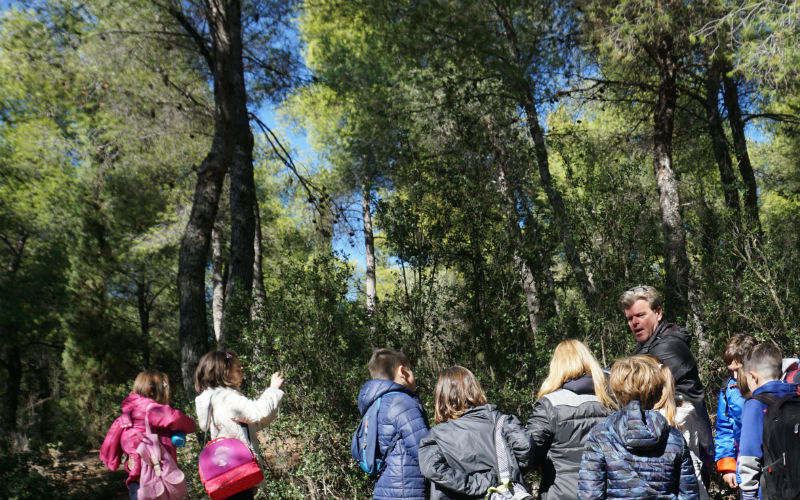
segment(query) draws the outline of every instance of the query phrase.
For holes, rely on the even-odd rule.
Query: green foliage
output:
[[[42,472],[44,468],[52,466],[52,460],[45,449],[21,452],[13,449],[7,440],[0,440],[0,497],[10,500],[31,500],[45,498],[60,499],[67,498],[62,489],[57,486],[53,480],[49,478]]]

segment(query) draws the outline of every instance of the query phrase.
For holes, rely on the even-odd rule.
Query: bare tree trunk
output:
[[[222,321],[225,298],[225,287],[227,276],[227,269],[224,262],[223,253],[224,244],[222,235],[223,231],[221,222],[218,220],[215,224],[212,230],[211,240],[212,264],[212,321],[215,338],[219,343],[222,330]]]
[[[6,345],[4,349],[5,361],[3,364],[8,373],[7,385],[4,396],[4,425],[8,431],[13,431],[17,429],[17,421],[19,405],[19,398],[21,390],[22,370],[22,363],[20,357],[21,353],[19,347],[15,345]]]
[[[750,228],[756,235],[760,242],[762,233],[759,216],[757,186],[752,166],[749,156],[745,134],[745,128],[739,101],[738,88],[736,81],[723,70],[722,74],[723,84],[723,98],[728,111],[728,118],[734,145],[734,151],[737,158],[740,173],[746,189],[744,200],[744,205]]]
[[[589,310],[594,312],[597,308],[597,294],[596,289],[577,251],[569,221],[561,195],[553,183],[549,167],[548,151],[545,141],[544,133],[540,125],[531,85],[525,77],[525,68],[520,68],[520,74],[517,91],[519,96],[519,103],[526,113],[528,130],[533,141],[541,182],[550,203],[558,230],[561,235],[567,260]],[[494,4],[495,11],[503,25],[509,54],[517,64],[522,64],[522,59],[515,27],[507,12],[499,4]]]
[[[361,185],[362,191],[362,214],[365,245],[365,263],[366,271],[365,275],[366,303],[366,307],[370,322],[370,330],[374,334],[376,327],[375,318],[377,311],[376,267],[375,262],[375,255],[374,238],[371,215],[370,192],[370,188],[366,182]]]
[[[514,261],[526,301],[526,308],[532,335],[535,343],[538,330],[541,324],[541,306],[536,282],[531,269],[526,260],[521,257],[520,252],[524,245],[519,222],[515,209],[516,203],[513,196],[511,196],[504,170],[502,166],[498,166],[498,185],[502,194],[506,199],[505,210],[508,225],[514,245],[513,256]]]
[[[707,121],[712,142],[712,148],[718,167],[722,184],[725,203],[736,227],[740,227],[740,204],[738,190],[736,186],[736,179],[732,167],[732,163],[719,111],[720,73],[719,63],[715,60],[709,65],[706,81],[706,107]]]
[[[588,275],[577,250],[562,197],[554,185],[550,172],[549,166],[548,151],[545,143],[544,134],[539,123],[539,119],[530,89],[526,89],[523,99],[523,104],[527,117],[528,129],[533,140],[541,182],[552,208],[557,227],[561,235],[568,263],[590,311],[597,311],[597,293],[594,285]]]
[[[19,347],[16,343],[20,335],[19,328],[13,325],[7,325],[0,323],[0,336],[3,340],[3,349],[4,359],[2,363],[8,374],[4,396],[4,421],[8,431],[16,431],[23,370],[23,366],[20,358],[21,354]],[[7,278],[11,278],[18,271],[26,245],[28,233],[21,229],[15,243],[4,234],[0,234],[0,238],[6,246],[11,256],[5,270],[8,274]],[[3,306],[3,297],[0,295],[0,307]]]
[[[216,32],[228,45],[228,61],[225,69],[230,79],[229,109],[232,128],[233,150],[230,172],[230,213],[231,217],[230,262],[230,274],[227,284],[225,308],[223,314],[221,344],[239,333],[239,325],[249,317],[251,308],[254,258],[255,219],[253,209],[255,202],[255,189],[252,158],[253,138],[250,128],[244,75],[241,16],[241,3],[237,0],[217,0],[216,5],[220,12]]]
[[[145,280],[141,279],[136,282],[137,300],[140,328],[142,339],[142,360],[143,368],[147,369],[151,367],[150,362],[150,313],[148,299],[148,285]]]
[[[262,233],[258,201],[254,200],[253,210],[255,222],[254,251],[253,280],[253,301],[251,311],[251,320],[263,319],[264,308],[266,303],[266,297],[263,280],[262,259],[263,250]]]
[[[205,273],[211,233],[215,218],[225,171],[225,162],[219,145],[212,145],[212,150],[206,158],[198,171],[198,178],[192,212],[183,237],[179,257],[178,285],[180,318],[179,335],[181,345],[183,386],[188,395],[194,394],[194,372],[200,357],[209,349],[206,321]]]
[[[181,344],[183,386],[189,395],[194,394],[193,375],[199,358],[208,348],[208,337],[206,311],[205,276],[212,230],[215,221],[224,178],[228,168],[236,159],[237,194],[231,196],[238,211],[241,197],[248,199],[247,162],[250,152],[246,143],[253,140],[247,123],[247,137],[242,137],[243,130],[242,121],[247,119],[242,60],[240,2],[236,0],[208,0],[204,10],[211,41],[210,50],[193,21],[181,9],[180,4],[171,4],[166,8],[176,21],[196,43],[199,52],[207,63],[213,77],[215,112],[214,134],[210,151],[199,168],[192,211],[182,240],[179,261],[178,283],[180,299],[180,321],[179,336]],[[249,294],[249,288],[252,284],[252,258],[237,253],[240,287]],[[237,242],[246,237],[247,252],[252,255],[252,226],[248,232],[246,219],[237,229]],[[240,268],[245,261],[247,269],[242,273]],[[251,202],[246,207],[252,218]]]
[[[666,319],[673,321],[679,318],[685,318],[689,310],[688,296],[690,268],[681,213],[678,185],[673,167],[671,152],[675,110],[677,100],[676,69],[672,54],[673,44],[671,35],[663,34],[653,52],[657,55],[659,70],[658,102],[654,111],[654,149],[653,166],[659,193],[659,205],[665,249],[665,296],[666,306],[664,312]]]

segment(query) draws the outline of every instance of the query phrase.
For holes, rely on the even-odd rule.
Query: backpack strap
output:
[[[494,432],[494,440],[497,468],[501,485],[507,485],[510,483],[511,475],[511,468],[510,466],[506,441],[502,434],[502,430],[505,423],[509,418],[508,415],[502,415],[495,421]]]
[[[776,403],[781,399],[783,399],[775,395],[767,393],[760,393],[751,397],[757,400],[770,407]]]
[[[397,442],[401,437],[399,432],[395,432],[392,439],[387,447],[385,452],[381,454],[381,460],[385,463],[387,458],[395,446]],[[392,394],[402,394],[402,391],[391,391],[384,394],[377,399],[373,404],[378,404],[378,408],[376,412],[376,421],[379,415],[380,407],[382,398],[387,395]],[[378,475],[379,478],[383,471],[382,471]],[[378,440],[379,442],[379,435]]]

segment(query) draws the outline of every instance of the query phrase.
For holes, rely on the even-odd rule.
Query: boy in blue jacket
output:
[[[386,455],[386,465],[376,483],[373,494],[374,500],[426,500],[426,484],[419,467],[418,454],[419,442],[427,433],[429,428],[426,414],[416,394],[416,381],[408,359],[401,351],[383,348],[375,350],[368,364],[371,379],[362,386],[358,398],[359,411],[362,416],[378,398],[382,396],[380,409],[378,413],[378,441],[381,455]],[[388,449],[396,434],[400,434],[392,449]]]
[[[792,394],[797,392],[797,385],[780,381],[782,356],[779,348],[771,343],[762,343],[755,347],[745,362],[744,371],[748,386],[752,391],[754,397],[745,402],[742,414],[741,440],[740,453],[738,461],[738,472],[741,479],[740,487],[743,500],[754,500],[761,497],[760,488],[763,454],[762,446],[763,436],[763,421],[767,405],[754,398],[760,394],[769,394],[780,397]]]
[[[737,378],[739,370],[752,349],[757,345],[757,340],[749,334],[739,333],[729,339],[723,354],[723,358],[730,375],[720,390],[717,408],[715,447],[715,460],[718,472],[722,475],[724,482],[731,488],[736,488],[739,482],[736,472],[737,460],[740,442],[742,409],[745,401],[740,391]]]

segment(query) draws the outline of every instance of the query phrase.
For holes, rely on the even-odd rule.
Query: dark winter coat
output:
[[[494,424],[501,414],[494,405],[487,404],[471,408],[459,417],[437,425],[421,440],[419,453],[421,470],[424,476],[431,481],[431,500],[462,500],[483,498],[489,488],[498,484],[494,440]],[[511,457],[512,482],[522,483],[522,470],[528,466],[531,443],[529,437],[516,417],[512,416],[504,425],[502,433],[506,440]]]
[[[712,436],[710,419],[705,405],[704,390],[700,380],[696,361],[690,349],[691,336],[686,329],[672,323],[666,323],[662,321],[647,341],[640,343],[634,351],[633,355],[649,354],[655,357],[670,369],[674,379],[676,396],[680,400],[688,401],[694,406],[696,415],[703,426],[698,431],[700,453],[699,457],[703,463],[703,474],[707,484],[709,476],[714,464],[714,445]]]
[[[650,410],[642,411],[638,401],[633,401],[625,407],[609,416],[605,421],[592,429],[587,437],[579,475],[578,500],[622,499],[663,500],[671,499],[698,500],[698,487],[690,452],[679,430],[668,425],[667,421],[658,411]]]
[[[428,431],[428,424],[424,409],[416,395],[411,389],[389,380],[379,379],[371,379],[363,385],[358,397],[359,409],[362,416],[376,399],[384,395],[378,415],[378,438],[381,454],[385,453],[394,435],[399,433],[400,437],[386,458],[386,466],[375,485],[373,498],[377,500],[393,500],[397,499],[424,500],[426,496],[425,480],[420,472],[418,454],[419,442]]]
[[[581,378],[566,382],[561,389],[545,395],[536,402],[526,428],[533,441],[534,451],[533,467],[541,467],[541,480],[538,497],[545,500],[574,500],[577,489],[578,475],[586,437],[592,428],[606,419],[609,413],[595,394],[592,376],[587,374]]]

